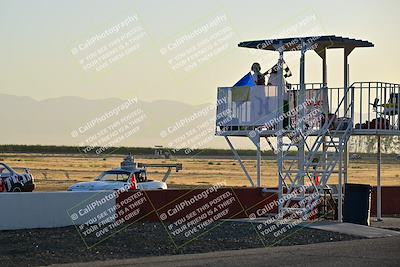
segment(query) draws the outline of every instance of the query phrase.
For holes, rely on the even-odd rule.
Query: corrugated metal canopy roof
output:
[[[285,51],[297,51],[301,50],[301,43],[304,42],[306,47],[314,49],[331,48],[345,48],[368,47],[372,47],[374,46],[371,42],[362,40],[355,39],[332,35],[322,36],[298,37],[278,39],[259,40],[253,41],[245,41],[238,44],[239,47],[243,47],[250,48],[266,50],[277,51],[281,48],[278,47],[283,47]]]

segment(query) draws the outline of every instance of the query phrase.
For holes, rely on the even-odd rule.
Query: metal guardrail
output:
[[[321,83],[306,83],[306,95],[312,96],[314,92],[325,88],[326,90],[328,105],[327,112],[332,114],[336,112],[337,118],[346,117],[353,117],[353,134],[374,134],[378,133],[394,135],[400,135],[400,84],[396,84],[383,82],[355,82],[348,88],[352,89],[347,91],[347,96],[348,102],[355,101],[351,115],[344,107],[339,105],[344,96],[345,92],[344,88],[337,87],[333,88],[327,88]],[[242,103],[239,105],[235,103],[228,103],[232,116],[242,116],[251,112],[251,107],[250,103]],[[222,129],[217,126],[216,131],[231,131],[250,130],[251,126],[254,128],[262,125],[255,125],[241,124],[239,119],[239,123],[229,125],[229,127]],[[288,92],[288,98],[291,105],[298,105],[297,100],[297,93],[300,87],[300,84],[291,84]],[[317,125],[312,128],[319,129]],[[294,116],[291,120],[295,120]]]
[[[355,126],[355,130],[379,130],[400,131],[400,85],[391,83],[381,82],[356,82],[351,86],[354,88],[355,102],[356,107],[355,112],[356,112],[354,120]]]

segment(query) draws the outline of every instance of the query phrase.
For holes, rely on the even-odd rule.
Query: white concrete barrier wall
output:
[[[85,209],[87,203],[91,203],[97,200],[102,200],[114,192],[111,191],[99,191],[95,192],[43,192],[21,193],[0,193],[0,230],[28,229],[39,228],[49,228],[62,227],[84,223],[79,216],[74,222],[66,211],[76,206],[75,210]],[[99,206],[97,206],[94,212],[99,214],[105,210],[109,210],[115,207],[115,198],[108,198]]]

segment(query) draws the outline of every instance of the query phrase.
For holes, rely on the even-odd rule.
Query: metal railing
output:
[[[370,131],[368,130],[390,131],[394,132],[400,130],[400,85],[391,83],[381,82],[356,82],[351,86],[354,88],[355,102],[354,131],[357,132]]]
[[[380,132],[383,133],[390,133],[395,135],[400,134],[400,84],[396,84],[384,82],[354,82],[349,88],[352,90],[347,91],[347,98],[349,103],[354,97],[354,105],[351,114],[348,114],[344,108],[346,106],[339,106],[341,100],[344,96],[345,92],[344,88],[337,87],[335,88],[327,88],[328,110],[329,114],[336,114],[336,118],[348,117],[352,117],[354,126],[353,133],[358,134],[364,134]],[[306,91],[324,89],[323,84],[313,83],[306,85]],[[292,94],[296,94],[301,85],[295,83],[291,89]]]
[[[340,105],[340,101],[343,99],[345,92],[344,88],[327,88],[321,83],[306,83],[306,99],[310,99],[318,95],[317,92],[325,89],[325,93],[319,94],[319,99],[315,102],[322,101],[321,108],[326,113],[331,114],[335,114],[336,119],[345,118],[353,118],[353,134],[374,134],[378,132],[386,134],[400,135],[400,85],[391,83],[381,82],[355,82],[348,88],[352,89],[347,91],[347,103],[354,102],[351,114],[345,109],[345,105]],[[249,122],[249,114],[251,114],[253,105],[250,101],[246,101],[239,103],[232,101],[231,94],[226,106],[229,110],[232,119],[228,125],[222,129],[221,125],[217,125],[217,131],[221,130],[226,131],[236,131],[242,129],[262,127],[265,120],[260,120],[260,123]],[[291,84],[288,90],[287,98],[290,104],[289,109],[299,106],[298,102],[299,84]],[[290,117],[292,125],[297,121],[297,117],[296,114]],[[309,125],[316,130],[320,129],[322,124]],[[269,130],[274,131],[277,127],[269,127]]]

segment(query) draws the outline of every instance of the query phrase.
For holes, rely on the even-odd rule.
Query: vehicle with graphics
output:
[[[128,155],[121,164],[122,167],[102,172],[94,181],[88,182],[80,182],[73,185],[67,191],[86,191],[109,190],[160,190],[167,189],[166,181],[171,171],[171,168],[175,168],[177,172],[182,169],[182,164],[147,164],[135,163],[132,156]],[[147,167],[166,167],[168,170],[162,181],[152,180],[148,179],[146,171]]]
[[[32,192],[35,187],[34,180],[33,176],[28,169],[24,169],[24,173],[19,173],[8,165],[4,163],[0,162],[0,192]]]

